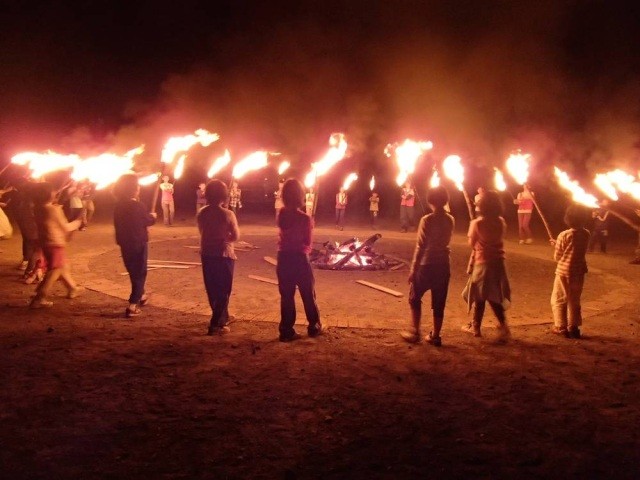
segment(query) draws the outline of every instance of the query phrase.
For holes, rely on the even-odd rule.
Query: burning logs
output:
[[[321,249],[314,249],[310,256],[312,265],[320,269],[335,270],[387,270],[402,263],[397,260],[375,252],[373,246],[376,241],[381,238],[381,234],[375,234],[361,243],[357,238],[353,237],[341,243],[333,242],[325,242]]]

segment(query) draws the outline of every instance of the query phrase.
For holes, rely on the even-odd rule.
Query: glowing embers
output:
[[[340,270],[386,270],[402,264],[400,261],[389,258],[382,254],[377,254],[374,250],[373,245],[377,240],[381,238],[381,234],[375,234],[361,243],[357,238],[353,237],[341,243],[335,242],[325,242],[320,249],[314,249],[310,255],[311,263],[319,269]]]

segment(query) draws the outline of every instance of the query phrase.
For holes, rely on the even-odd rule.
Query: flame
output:
[[[171,164],[179,152],[186,152],[193,146],[198,143],[204,147],[208,146],[219,139],[219,135],[215,133],[211,133],[204,129],[198,129],[192,134],[181,137],[172,137],[166,142],[161,155],[161,161],[165,164]]]
[[[282,176],[289,168],[291,164],[290,163],[290,162],[285,160],[281,162],[278,168],[278,175]]]
[[[611,196],[612,190],[616,192],[616,190],[631,196],[636,200],[640,200],[640,182],[638,182],[634,176],[620,169],[617,169],[603,174],[606,179],[603,179],[602,175],[596,175],[595,184],[610,198],[614,200],[619,199]]]
[[[375,187],[375,178],[376,177],[372,176],[370,181],[369,184],[370,190],[373,191]]]
[[[594,184],[610,199],[615,201],[620,200],[616,189],[611,180],[607,174],[596,174],[594,180]]]
[[[174,179],[176,180],[180,179],[184,172],[185,166],[186,154],[182,154],[179,159],[176,166],[174,172]]]
[[[409,175],[414,173],[417,160],[423,153],[433,148],[433,143],[430,141],[425,141],[418,142],[408,139],[401,144],[389,144],[385,149],[385,153],[388,157],[395,156],[399,169],[399,173],[396,179],[397,186],[402,186],[406,181]]]
[[[105,153],[84,159],[76,164],[71,174],[72,179],[78,181],[86,179],[96,185],[96,189],[101,190],[112,184],[122,175],[130,172],[134,164],[133,157],[144,151],[144,145],[140,146],[130,150],[121,156],[110,153]]]
[[[586,192],[578,183],[578,182],[569,178],[568,174],[556,167],[554,167],[555,174],[560,185],[571,193],[573,201],[575,202],[591,208],[598,208],[598,202],[596,197]]]
[[[343,186],[342,186],[344,190],[348,190],[353,182],[358,179],[358,175],[357,174],[352,172],[348,175],[344,181]]]
[[[442,166],[445,176],[455,183],[457,189],[463,192],[464,188],[463,186],[464,178],[464,168],[461,163],[461,157],[457,155],[450,155],[444,159]]]
[[[506,191],[507,187],[504,177],[503,173],[498,169],[494,167],[495,172],[494,175],[494,185],[497,191],[503,192]]]
[[[240,161],[233,167],[232,176],[235,179],[239,179],[245,175],[246,173],[266,167],[268,163],[268,157],[269,153],[265,151],[256,151],[246,157]]]
[[[210,168],[209,169],[207,174],[208,178],[212,178],[214,176],[231,162],[231,156],[229,150],[225,148],[225,151],[223,155],[215,159]]]
[[[435,188],[440,186],[441,180],[440,182],[440,177],[437,170],[434,170],[429,183],[430,188]]]
[[[306,175],[304,183],[307,188],[310,188],[315,185],[317,178],[325,174],[336,164],[344,158],[348,146],[344,134],[340,133],[335,133],[330,136],[329,143],[331,144],[329,149],[322,159],[312,164],[310,172]]]
[[[160,173],[154,173],[139,178],[137,183],[141,186],[146,186],[150,185],[154,183],[159,179],[160,175]]]
[[[19,153],[12,157],[11,163],[18,165],[25,166],[31,171],[32,178],[39,178],[51,172],[75,168],[80,163],[81,159],[78,155],[72,154],[65,155],[56,153],[52,151],[47,151],[46,153],[26,152]]]
[[[506,162],[506,168],[509,173],[520,186],[527,182],[529,174],[529,167],[531,156],[530,154],[523,154],[519,152],[510,155]]]

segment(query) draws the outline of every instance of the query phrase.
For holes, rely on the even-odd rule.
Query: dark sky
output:
[[[152,155],[168,135],[187,133],[200,126],[220,133],[235,149],[274,148],[303,159],[325,145],[332,131],[345,131],[356,154],[374,164],[385,143],[408,137],[433,139],[440,153],[457,152],[480,164],[496,164],[509,149],[522,146],[546,162],[566,163],[583,170],[612,164],[637,166],[640,125],[640,9],[638,2],[572,1],[298,1],[230,1],[31,2],[1,1],[0,30],[0,149],[5,158],[18,150],[47,148],[70,150],[130,147],[145,142]]]

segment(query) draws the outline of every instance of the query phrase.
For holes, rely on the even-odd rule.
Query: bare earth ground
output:
[[[128,284],[109,225],[95,225],[74,237],[71,245],[73,272],[88,289],[79,299],[65,300],[60,286],[52,309],[30,311],[25,307],[33,288],[16,282],[19,238],[0,242],[0,282],[4,296],[0,310],[0,467],[2,478],[496,478],[636,478],[640,477],[640,363],[637,283],[640,267],[628,265],[630,246],[614,245],[611,255],[592,254],[584,297],[584,340],[569,340],[550,335],[550,293],[554,268],[550,248],[540,240],[530,247],[508,242],[508,262],[515,303],[508,313],[514,338],[506,345],[497,343],[491,313],[487,313],[484,339],[471,338],[459,330],[468,317],[460,295],[468,249],[458,234],[452,247],[453,274],[441,348],[403,343],[398,333],[408,322],[406,268],[395,272],[316,272],[318,298],[326,334],[287,345],[277,342],[278,287],[247,278],[254,274],[275,279],[275,269],[261,258],[275,255],[275,228],[263,222],[243,225],[243,239],[261,248],[238,254],[231,312],[236,318],[227,337],[205,336],[209,314],[199,269],[150,271],[148,283],[153,305],[133,321],[123,319]],[[198,261],[196,230],[189,221],[175,228],[153,227],[150,259]],[[377,251],[410,259],[415,236],[381,228]],[[315,241],[369,236],[370,229],[348,228],[343,232],[318,227]],[[368,280],[405,293],[400,299],[355,284],[356,279]],[[429,302],[425,307],[428,332]]]

